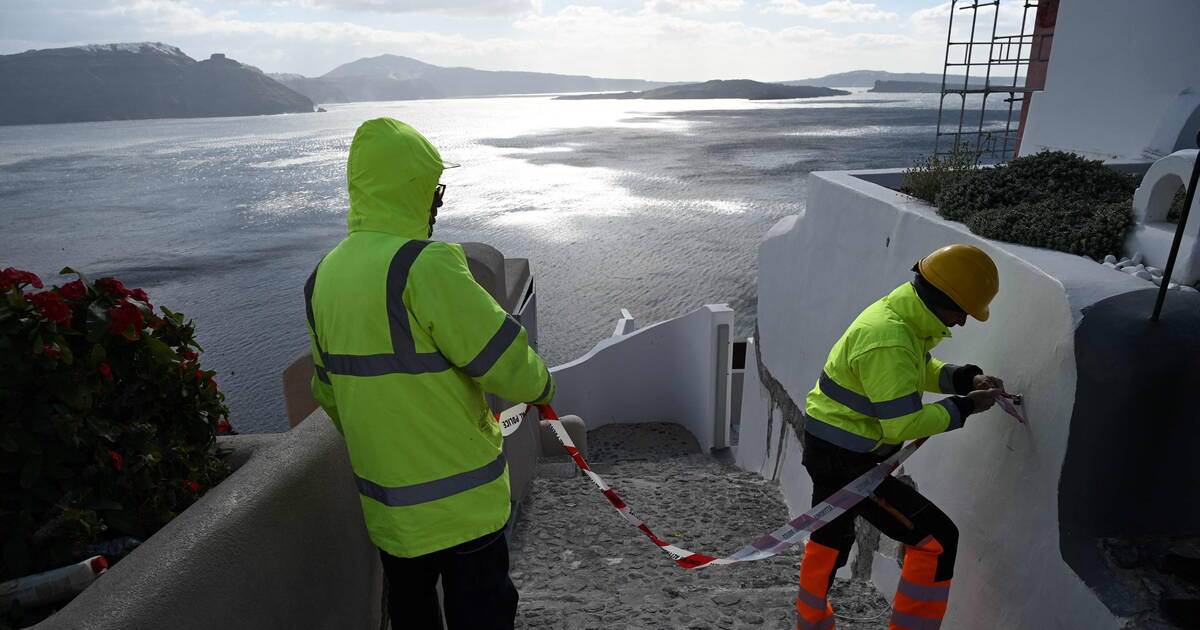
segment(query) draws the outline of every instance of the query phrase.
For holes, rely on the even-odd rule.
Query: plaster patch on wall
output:
[[[777,442],[774,465],[771,480],[778,480],[784,456],[786,439],[786,428],[790,426],[802,450],[803,446],[804,416],[802,411],[796,404],[781,383],[773,377],[763,361],[761,353],[762,338],[756,322],[754,336],[755,357],[760,381],[768,393],[770,401],[767,417],[767,448],[769,452],[771,438],[775,434],[774,423],[775,409],[779,409],[782,419]]]

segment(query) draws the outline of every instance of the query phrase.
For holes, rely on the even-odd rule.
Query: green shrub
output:
[[[0,533],[3,555],[0,581],[79,561],[84,545],[126,535],[145,539],[228,474],[228,466],[217,456],[215,433],[228,431],[228,411],[212,375],[199,366],[193,323],[164,307],[157,316],[146,294],[107,277],[93,283],[84,278],[45,290],[36,275],[10,268],[0,272]]]
[[[1186,196],[1186,187],[1180,186],[1172,200],[1167,216],[1167,221],[1173,223],[1177,223],[1181,217],[1184,203]]]
[[[1120,251],[1127,231],[1132,222],[1131,201],[1139,179],[1071,153],[1046,151],[1017,159],[991,168],[974,169],[948,181],[935,200],[940,215],[947,219],[964,222],[976,233],[987,238],[1046,248],[1098,258]]]
[[[964,173],[978,169],[980,161],[980,152],[972,150],[969,143],[961,142],[950,154],[943,156],[934,155],[919,158],[914,162],[914,166],[904,172],[900,192],[934,204],[939,194],[944,187]]]
[[[1128,206],[1122,203],[1085,203],[1077,201],[1044,201],[1033,204],[1021,204],[983,210],[968,217],[965,223],[975,233],[987,238],[1056,250],[1100,259],[1108,253],[1120,253],[1130,220]]]

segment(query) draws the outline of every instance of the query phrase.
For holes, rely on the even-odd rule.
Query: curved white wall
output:
[[[556,381],[554,408],[560,415],[573,414],[581,417],[589,429],[615,423],[674,422],[689,428],[703,450],[728,446],[731,354],[733,311],[724,305],[708,305],[684,316],[633,331],[633,318],[624,310],[613,337],[603,340],[581,358],[551,369]]]
[[[1120,627],[1115,618],[1063,561],[1059,549],[1057,492],[1075,395],[1074,332],[1085,307],[1107,297],[1146,286],[1081,257],[980,239],[960,224],[941,220],[928,205],[844,172],[811,174],[806,212],[779,221],[766,236],[759,251],[758,345],[766,369],[801,407],[835,341],[860,310],[912,277],[911,266],[927,253],[950,243],[968,243],[984,249],[998,263],[1002,286],[988,323],[971,321],[933,351],[941,360],[975,364],[1004,379],[1010,392],[1024,393],[1030,424],[1023,427],[997,409],[969,418],[966,428],[932,438],[902,469],[960,526],[961,536],[954,590],[946,627],[975,629],[1053,627],[1099,629]],[[772,478],[777,469],[791,512],[800,513],[810,505],[811,490],[795,437],[775,409],[771,436],[766,435],[767,414],[743,408],[738,464]],[[748,370],[743,404],[762,406],[762,396]],[[780,462],[774,453],[781,435],[785,442]],[[876,584],[887,593],[895,584]]]
[[[1022,154],[1030,154],[1044,148],[1073,151],[1098,159],[1158,158],[1175,150],[1181,127],[1190,126],[1186,148],[1194,148],[1196,109],[1200,103],[1200,37],[1195,33],[1200,22],[1200,3],[1193,0],[1154,0],[1148,3],[1125,0],[1061,0],[1044,91],[1034,95],[1022,142]]]

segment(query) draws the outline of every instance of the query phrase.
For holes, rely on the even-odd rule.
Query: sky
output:
[[[317,76],[355,59],[386,54],[404,55],[437,65],[672,81],[745,78],[766,81],[801,79],[857,69],[941,73],[950,3],[930,0],[880,0],[874,3],[849,0],[125,0],[0,0],[0,54],[95,43],[156,41],[177,46],[198,60],[218,52],[263,70]]]

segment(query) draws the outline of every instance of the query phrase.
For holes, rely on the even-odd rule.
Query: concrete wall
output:
[[[958,524],[962,532],[954,592],[946,627],[972,629],[1046,627],[1103,629],[1120,627],[1117,619],[1064,561],[1059,548],[1058,486],[1070,431],[1076,384],[1074,334],[1086,308],[1105,298],[1146,288],[1144,281],[1121,275],[1081,257],[981,239],[960,224],[942,220],[925,204],[845,172],[811,174],[806,212],[780,220],[766,236],[759,250],[758,333],[754,341],[759,354],[757,393],[748,364],[737,462],[743,467],[781,481],[791,513],[800,513],[811,504],[811,486],[800,462],[797,412],[818,377],[830,348],[857,313],[913,275],[909,268],[922,256],[946,244],[965,243],[983,248],[997,262],[1002,284],[988,323],[971,322],[933,352],[944,361],[976,364],[1005,380],[1010,392],[1024,393],[1030,424],[1023,427],[997,409],[970,418],[965,429],[934,437],[901,469]],[[894,590],[895,558],[875,562],[884,592]],[[866,172],[869,179],[892,180],[895,172]]]
[[[128,630],[189,629],[258,630],[264,628],[379,628],[381,623],[381,571],[377,551],[367,536],[343,441],[321,411],[304,423],[280,436],[234,436],[232,443],[249,442],[258,449],[227,479],[121,561],[53,617],[34,627],[40,630]]]
[[[1200,120],[1200,40],[1195,33],[1200,20],[1200,4],[1192,0],[1155,0],[1151,2],[1130,2],[1126,0],[1061,0],[1044,91],[1032,101],[1021,147],[1022,154],[1034,153],[1043,148],[1070,150],[1098,159],[1157,158],[1183,148],[1191,148]]]
[[[704,450],[729,446],[729,407],[733,311],[724,305],[708,305],[684,316],[633,331],[633,319],[626,310],[612,337],[603,340],[580,359],[553,368],[557,389],[554,407],[559,414],[574,414],[584,418],[589,429],[613,423],[674,422],[688,427]]]

